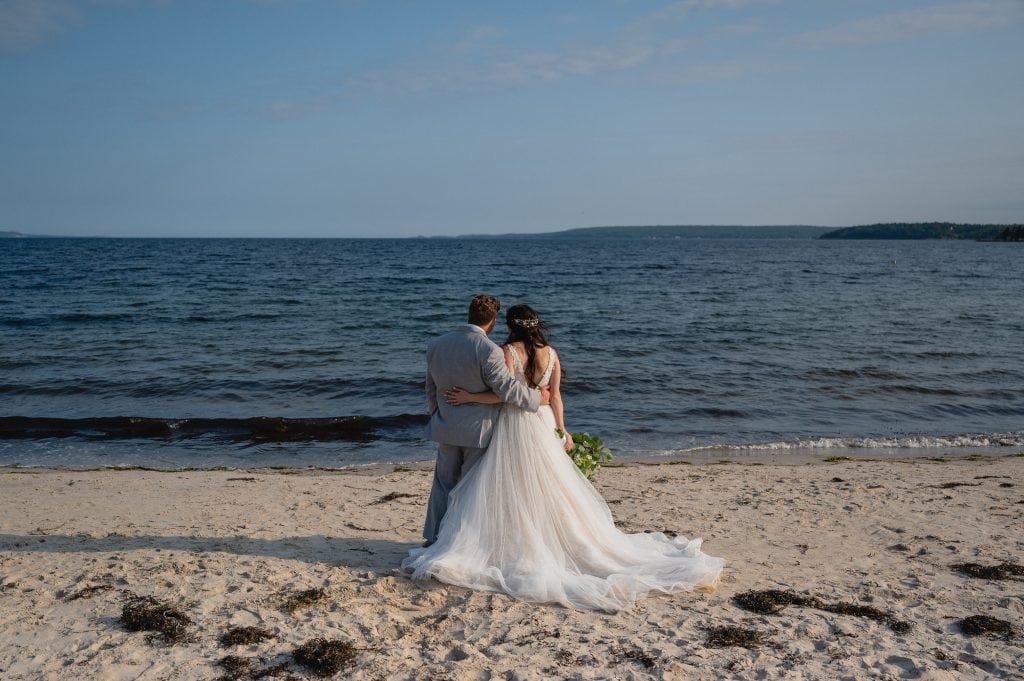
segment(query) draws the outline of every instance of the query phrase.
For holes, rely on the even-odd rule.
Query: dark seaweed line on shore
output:
[[[318,418],[253,417],[249,418],[201,418],[171,419],[127,416],[72,419],[41,417],[0,417],[0,439],[78,438],[89,440],[132,439],[152,439],[179,440],[211,436],[233,441],[302,441],[306,440],[329,441],[337,440],[363,442],[379,439],[383,431],[402,429],[425,425],[428,416],[419,414],[401,414],[385,417],[353,416]]]

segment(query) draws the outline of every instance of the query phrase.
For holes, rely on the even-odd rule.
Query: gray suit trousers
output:
[[[486,449],[482,448],[467,447],[438,443],[435,474],[429,500],[423,535],[430,542],[436,541],[442,520],[447,510],[449,493],[464,476],[480,461]]]

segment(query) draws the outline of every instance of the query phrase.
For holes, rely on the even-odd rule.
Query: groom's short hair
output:
[[[495,319],[500,308],[500,301],[495,297],[483,294],[474,296],[469,305],[468,319],[469,323],[479,326],[483,326]]]

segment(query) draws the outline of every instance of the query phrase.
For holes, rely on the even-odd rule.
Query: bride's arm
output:
[[[563,404],[560,392],[561,369],[558,355],[554,354],[553,359],[554,365],[549,387],[551,392],[550,405],[553,411],[557,428],[561,430],[564,435],[566,440],[564,446],[567,452],[571,450],[574,444],[571,435],[565,425]],[[555,353],[552,348],[550,352]]]

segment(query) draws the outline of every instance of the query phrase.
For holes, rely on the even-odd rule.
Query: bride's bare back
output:
[[[549,384],[553,373],[550,366],[553,356],[553,352],[550,346],[536,348],[536,365],[533,377],[529,377],[528,383],[533,386],[544,387]],[[522,342],[516,341],[503,346],[517,354],[519,359],[519,364],[523,369],[523,374],[525,378],[525,369],[528,359],[525,346]],[[506,363],[510,372],[515,376],[517,372],[516,363],[510,354],[506,352]],[[557,354],[554,354],[554,361],[557,362]]]

